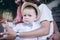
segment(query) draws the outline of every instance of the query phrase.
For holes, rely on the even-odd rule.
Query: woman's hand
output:
[[[2,21],[2,25],[5,29],[8,25],[7,20],[5,18],[3,23]]]
[[[56,34],[56,33],[52,35],[49,40],[60,40],[60,34]]]

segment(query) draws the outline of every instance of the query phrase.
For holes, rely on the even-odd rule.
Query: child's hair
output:
[[[23,9],[27,8],[31,8],[35,10],[36,15],[38,15],[38,13],[35,7],[34,7],[30,5],[27,6]]]

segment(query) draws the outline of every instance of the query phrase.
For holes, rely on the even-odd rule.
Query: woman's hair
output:
[[[39,0],[40,1],[34,0],[25,0],[26,2],[30,2],[38,5],[38,7],[41,3],[41,1]]]
[[[36,3],[37,0],[26,0],[24,1],[29,2]]]
[[[36,15],[38,15],[38,13],[35,7],[34,7],[30,5],[27,6],[23,9],[27,8],[31,8],[35,10]]]

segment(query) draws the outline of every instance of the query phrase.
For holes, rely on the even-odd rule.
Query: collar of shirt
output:
[[[33,24],[32,23],[26,24],[28,23],[23,23],[23,26],[27,26],[31,28],[32,28]]]

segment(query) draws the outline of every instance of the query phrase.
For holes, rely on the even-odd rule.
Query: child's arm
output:
[[[9,27],[7,24],[7,21],[5,21],[5,23],[2,23],[3,26],[5,30],[6,29],[6,32],[3,33],[8,36],[7,37],[8,39],[13,39],[15,37],[15,33],[12,28]],[[10,36],[9,35],[10,35]],[[9,37],[10,37],[10,38]]]

